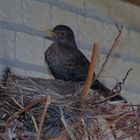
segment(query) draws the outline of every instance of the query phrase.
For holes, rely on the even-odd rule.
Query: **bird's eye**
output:
[[[66,36],[66,32],[61,32],[62,37],[63,36]]]

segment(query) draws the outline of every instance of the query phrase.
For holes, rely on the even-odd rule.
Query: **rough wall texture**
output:
[[[100,50],[100,55],[98,63],[97,72],[100,67],[103,61],[106,54],[114,40],[117,34],[117,30],[115,24],[126,26],[125,27],[119,44],[108,64],[106,65],[105,70],[101,79],[108,85],[112,87],[116,81],[111,76],[117,77],[120,81],[122,79],[129,68],[133,67],[135,69],[131,73],[124,87],[124,95],[127,96],[130,101],[136,102],[140,101],[140,56],[140,7],[114,0],[0,0],[0,75],[2,75],[2,70],[6,65],[10,66],[15,73],[18,74],[27,76],[28,75],[38,77],[48,78],[52,78],[46,65],[44,61],[44,52],[45,50],[51,42],[42,38],[43,30],[54,26],[58,24],[64,24],[68,25],[73,28],[76,36],[76,40],[79,47],[90,60],[92,45],[95,41],[101,42],[102,46]]]

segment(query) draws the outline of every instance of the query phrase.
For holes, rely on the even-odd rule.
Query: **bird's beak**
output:
[[[44,37],[45,39],[54,40],[56,37],[56,33],[51,29],[47,29],[49,30],[45,30],[44,33]]]

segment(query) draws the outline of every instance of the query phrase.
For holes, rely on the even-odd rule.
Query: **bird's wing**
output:
[[[79,82],[85,81],[88,70],[89,65],[89,61],[88,60],[81,51],[76,48],[67,46],[66,45],[58,44],[57,45],[62,45],[57,47],[56,44],[52,44],[50,48],[45,52],[45,56],[46,62],[47,62],[50,69],[53,75],[56,79],[60,79],[68,81]]]
[[[67,74],[68,80],[74,81],[77,82],[85,81],[88,70],[89,65],[89,61],[88,60],[80,50],[73,48],[75,49],[70,48],[72,49],[66,51],[65,53],[64,51],[65,55],[64,57],[63,55],[61,59],[63,59],[60,64],[59,66],[61,70],[62,69],[63,70],[63,74]]]

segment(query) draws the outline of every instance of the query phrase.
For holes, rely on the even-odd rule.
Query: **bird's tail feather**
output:
[[[98,90],[102,95],[102,96],[106,98],[111,96],[115,94],[109,89],[109,88],[102,84],[99,80],[95,80],[94,82],[95,83],[91,85],[91,89],[96,90]],[[117,96],[111,98],[110,101],[122,101],[127,102],[127,100],[123,97],[121,95],[117,95]]]

